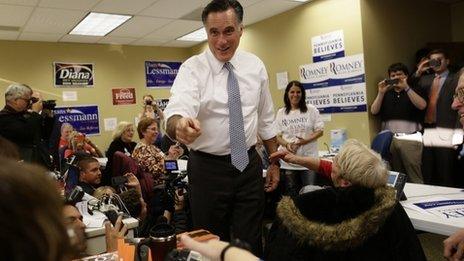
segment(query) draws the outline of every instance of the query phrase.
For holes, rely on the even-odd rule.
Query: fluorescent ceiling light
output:
[[[192,41],[199,42],[203,41],[207,39],[206,29],[203,27],[190,33],[180,37],[175,40],[188,41]]]
[[[291,1],[300,2],[304,2],[302,3],[310,1],[312,0],[293,0]]]
[[[126,15],[117,15],[113,14],[99,13],[91,12],[75,27],[73,29],[69,34],[76,35],[100,36],[104,36],[125,22],[133,16]]]

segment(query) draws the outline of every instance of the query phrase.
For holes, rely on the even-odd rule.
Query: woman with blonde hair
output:
[[[305,166],[310,169],[317,170],[318,174],[332,181],[333,186],[305,193],[293,198],[285,197],[279,202],[277,209],[277,219],[274,223],[269,236],[264,257],[265,260],[399,260],[425,260],[425,256],[412,224],[403,208],[396,200],[396,192],[393,188],[386,185],[388,174],[386,167],[379,155],[357,140],[348,140],[337,155],[333,162],[316,158],[297,156],[287,151],[276,152],[271,155],[271,161],[282,159],[288,162]]]
[[[113,133],[113,139],[106,153],[106,156],[108,159],[103,176],[102,183],[108,185],[110,184],[110,180],[113,175],[113,162],[114,154],[119,151],[123,153],[128,156],[132,156],[131,155],[137,143],[133,141],[134,131],[134,125],[130,122],[120,121],[117,126]]]

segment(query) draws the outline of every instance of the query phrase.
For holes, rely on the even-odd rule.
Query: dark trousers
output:
[[[262,223],[264,207],[264,182],[262,176],[262,165],[260,157],[254,148],[249,150],[249,164],[241,174],[230,162],[230,156],[218,156],[191,150],[187,168],[190,188],[190,201],[194,228],[201,228],[206,229],[219,236],[223,241],[229,241],[233,238],[237,238],[250,244],[254,255],[262,256]]]
[[[429,147],[424,146],[422,156],[422,173],[424,180],[424,184],[429,184],[445,186],[456,186],[456,179],[455,175],[460,174],[455,172],[457,163],[457,151],[451,148]]]

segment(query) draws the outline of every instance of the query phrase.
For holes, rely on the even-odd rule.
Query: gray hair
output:
[[[24,84],[15,83],[10,85],[9,85],[5,92],[5,100],[8,101],[12,101],[19,98],[23,97],[25,94],[29,93],[29,95],[32,95],[32,90],[29,86]]]
[[[349,139],[343,146],[339,153],[335,156],[334,161],[339,167],[339,173],[340,177],[345,179],[353,184],[371,188],[378,188],[386,185],[388,175],[388,171],[385,164],[382,160],[379,154],[370,149],[365,145],[354,139]]]
[[[72,128],[70,129],[74,130],[73,126],[69,123],[67,122],[63,123],[61,126],[60,133],[63,132],[64,129],[67,128]]]

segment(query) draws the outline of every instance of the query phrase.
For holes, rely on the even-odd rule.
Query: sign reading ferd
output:
[[[112,89],[113,105],[117,105],[134,104],[136,103],[135,88],[121,88],[119,89]]]
[[[54,69],[55,87],[93,87],[94,83],[94,65],[91,63],[62,63],[54,62]]]

